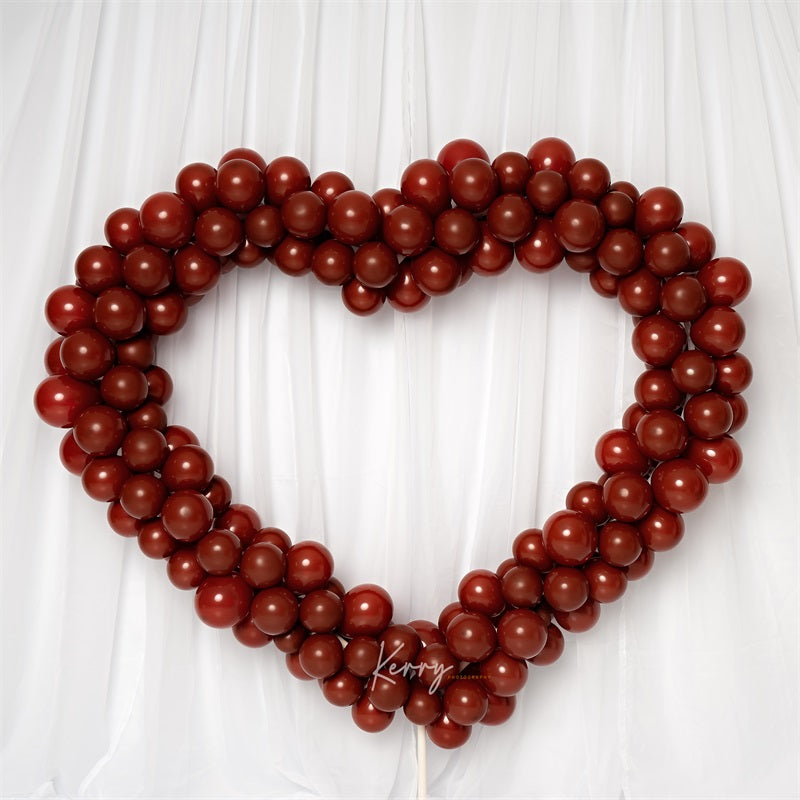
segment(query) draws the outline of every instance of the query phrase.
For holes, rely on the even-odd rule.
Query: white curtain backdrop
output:
[[[2,793],[5,798],[416,798],[416,731],[400,716],[383,735],[364,734],[312,684],[294,681],[274,647],[251,651],[195,618],[191,594],[174,589],[163,567],[107,528],[104,506],[88,499],[57,459],[61,433],[38,421],[31,400],[51,334],[42,316],[43,300],[54,287],[72,281],[74,256],[102,239],[106,214],[171,186],[180,167],[246,144],[270,158],[291,153],[308,162],[312,173],[342,169],[365,191],[397,185],[404,166],[462,135],[478,139],[492,155],[556,134],[640,187],[667,184],[683,195],[686,217],[711,226],[721,255],[736,255],[751,267],[755,287],[741,309],[749,330],[743,350],[755,364],[742,472],[687,518],[687,536],[584,635],[568,635],[564,656],[552,667],[533,669],[509,724],[481,729],[459,751],[426,751],[430,798],[780,798],[798,796],[798,282],[798,41],[798,3],[444,3],[410,1],[381,3],[2,3],[2,504]],[[467,569],[498,566],[516,534],[561,508],[570,485],[599,475],[593,456],[596,437],[619,424],[642,366],[630,349],[631,320],[568,267],[537,277],[516,266],[498,279],[477,278],[413,317],[389,309],[365,320],[344,311],[337,290],[266,267],[228,274],[178,335],[160,341],[158,359],[176,380],[169,419],[194,429],[241,501],[293,536],[326,542],[345,586],[374,580],[391,591],[398,621],[436,617]]]

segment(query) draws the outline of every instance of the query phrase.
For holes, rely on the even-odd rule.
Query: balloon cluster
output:
[[[440,747],[463,745],[475,724],[497,725],[510,717],[530,666],[554,663],[565,647],[562,631],[583,632],[596,624],[602,603],[612,602],[653,566],[654,553],[675,547],[684,534],[683,514],[700,506],[710,484],[729,480],[741,467],[741,450],[731,436],[746,421],[747,405],[741,395],[752,379],[751,363],[738,351],[746,332],[735,307],[751,289],[748,269],[736,258],[714,258],[715,239],[705,225],[682,221],[683,205],[675,191],[660,186],[640,193],[628,182],[612,183],[606,166],[594,158],[577,159],[567,143],[551,137],[535,143],[526,155],[507,151],[490,162],[483,148],[468,139],[448,143],[435,160],[417,160],[404,171],[400,188],[364,194],[343,173],[327,172],[313,181],[303,163],[289,156],[267,162],[247,148],[227,152],[217,168],[196,162],[180,170],[174,191],[151,195],[138,210],[124,207],[107,217],[107,243],[86,248],[75,260],[76,284],[55,289],[46,301],[46,319],[59,336],[46,351],[47,376],[34,393],[37,412],[48,424],[69,429],[61,444],[61,460],[93,499],[107,503],[110,526],[121,535],[136,538],[145,555],[166,561],[169,579],[181,589],[194,589],[197,614],[210,626],[231,627],[238,641],[255,648],[274,642],[295,677],[318,682],[328,702],[350,708],[356,725],[370,732],[385,729],[399,709]],[[499,274],[515,258],[533,273],[551,270],[565,258],[602,296],[613,297],[636,319],[632,348],[646,364],[620,428],[602,435],[594,451],[603,476],[570,489],[563,509],[514,538],[513,555],[495,570],[472,570],[459,583],[458,596],[434,621],[393,622],[393,603],[384,589],[370,583],[346,590],[333,575],[333,557],[318,541],[291,542],[285,531],[263,526],[252,507],[232,502],[231,489],[189,429],[168,423],[163,406],[173,392],[170,376],[154,363],[156,338],[181,329],[190,306],[215,287],[222,273],[270,261],[292,276],[311,272],[325,284],[339,286],[347,309],[367,316],[387,301],[399,311],[415,311],[472,276]]]

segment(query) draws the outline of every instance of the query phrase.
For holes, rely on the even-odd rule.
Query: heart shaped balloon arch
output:
[[[107,503],[110,526],[122,536],[136,537],[145,555],[166,560],[169,579],[181,589],[195,589],[196,612],[209,626],[231,627],[238,641],[255,648],[274,642],[297,679],[317,680],[328,702],[351,708],[352,718],[364,731],[383,731],[400,709],[440,747],[460,747],[476,724],[497,725],[509,718],[532,665],[551,665],[564,649],[563,631],[584,632],[598,620],[600,604],[614,601],[652,566],[654,552],[673,548],[684,535],[683,515],[704,501],[709,483],[725,482],[739,470],[742,453],[731,435],[746,421],[747,407],[741,395],[752,378],[751,364],[738,350],[746,332],[735,306],[750,292],[749,270],[736,258],[714,258],[715,239],[705,225],[682,222],[683,202],[669,187],[638,192],[629,182],[612,183],[607,167],[594,158],[577,159],[565,141],[550,137],[534,144],[526,155],[506,151],[491,162],[482,146],[463,138],[446,145],[436,160],[417,160],[404,171],[400,188],[364,194],[343,174],[329,171],[312,182],[307,168],[294,157],[278,157],[268,164],[254,151],[242,147],[226,154],[217,168],[196,162],[179,171],[175,191],[152,194],[140,208],[113,211],[104,226],[108,244],[87,247],[75,260],[76,284],[54,289],[46,303],[46,319],[59,336],[46,351],[47,376],[34,393],[38,414],[51,425],[70,428],[61,444],[61,459],[92,498]],[[602,435],[594,451],[603,476],[572,487],[561,510],[514,538],[513,555],[496,570],[474,569],[459,582],[457,598],[432,622],[393,623],[393,604],[385,589],[368,583],[346,590],[333,575],[333,557],[321,543],[306,540],[293,545],[283,530],[263,526],[252,507],[232,502],[230,487],[189,429],[169,424],[163,406],[173,392],[171,378],[154,363],[156,338],[180,330],[191,307],[234,267],[253,268],[268,259],[291,276],[311,272],[326,285],[340,286],[344,305],[359,316],[377,312],[386,299],[398,311],[411,312],[464,283],[474,273],[494,276],[509,268],[515,258],[532,273],[550,271],[564,259],[604,297],[615,297],[634,318],[633,349],[646,364],[620,428]]]

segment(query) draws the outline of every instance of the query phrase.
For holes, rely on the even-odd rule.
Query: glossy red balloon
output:
[[[122,259],[119,252],[110,247],[99,245],[95,245],[86,248],[77,256],[75,263],[75,268],[76,281],[79,286],[92,294],[96,295],[109,288],[122,284],[124,280],[122,270]]]
[[[690,251],[690,268],[695,271],[699,269],[713,258],[716,247],[715,237],[707,227],[697,222],[683,222],[676,230],[688,243]]]
[[[605,222],[598,208],[593,204],[585,200],[568,200],[556,212],[553,222],[556,236],[564,249],[571,252],[585,252],[598,246],[603,238],[605,230]]]
[[[247,615],[252,597],[252,589],[236,574],[223,577],[211,577],[205,578],[198,588],[195,597],[195,609],[201,620],[210,626],[220,628],[231,627],[242,621]]]
[[[610,516],[622,522],[632,522],[640,519],[648,512],[652,505],[653,495],[649,482],[641,475],[633,472],[619,472],[610,476],[603,486],[603,499]]]
[[[34,404],[37,412],[42,420],[55,427],[72,427],[80,414],[88,408],[100,402],[100,393],[93,384],[80,381],[66,375],[53,375],[43,380],[36,389],[34,397]]]
[[[358,635],[379,635],[388,625],[393,615],[393,604],[388,594],[383,588],[373,584],[363,584],[350,589],[343,597],[344,614],[340,630],[346,636],[350,637]]]
[[[489,158],[488,154],[482,146],[473,140],[464,138],[451,141],[440,150],[436,160],[450,173],[458,163],[468,158],[474,158],[481,159],[488,162]]]
[[[426,731],[429,738],[434,744],[443,749],[452,749],[463,746],[469,738],[471,733],[472,727],[461,725],[452,720],[443,712],[436,721],[426,726]]]
[[[123,254],[145,242],[140,223],[138,209],[126,207],[116,210],[109,215],[104,226],[104,233],[108,242],[114,249]]]
[[[251,604],[250,613],[254,623],[262,632],[272,636],[277,636],[288,633],[296,624],[299,614],[299,606],[295,595],[283,586],[275,586],[256,593]]]
[[[553,222],[545,217],[540,217],[536,222],[530,236],[517,243],[515,250],[517,259],[524,268],[534,272],[544,272],[555,268],[562,260],[564,256],[564,249],[556,234]]]
[[[479,569],[467,573],[461,580],[458,586],[458,595],[459,601],[464,609],[489,616],[495,616],[505,608],[505,601],[503,595],[501,582],[496,574],[487,570]]]
[[[633,331],[632,342],[634,351],[639,358],[652,366],[663,367],[670,366],[677,356],[682,352],[686,345],[686,332],[680,324],[661,314],[654,314],[640,320]]]
[[[412,682],[408,698],[404,706],[404,712],[407,719],[415,725],[428,725],[440,716],[442,709],[442,703],[440,695],[436,692],[432,693],[419,682]]]
[[[563,140],[555,137],[548,137],[537,141],[528,151],[527,157],[534,171],[545,170],[553,170],[566,177],[575,160],[575,154],[571,147]]]
[[[597,545],[597,532],[594,523],[586,516],[578,511],[564,510],[552,514],[543,525],[543,540],[548,553],[556,563],[568,566],[575,566],[586,562],[593,554]]]
[[[711,304],[716,305],[734,306],[746,298],[753,284],[749,270],[739,259],[724,257],[707,262],[698,272],[697,279],[703,287]]]
[[[579,633],[584,632],[592,628],[597,623],[600,613],[600,604],[589,598],[584,605],[579,608],[569,612],[555,611],[555,617],[557,622],[563,629],[573,633]]]
[[[538,614],[526,608],[516,608],[505,612],[498,622],[497,633],[498,644],[507,655],[517,659],[528,659],[533,658],[543,650],[547,641],[547,625]]]
[[[490,692],[496,695],[506,697],[515,695],[522,689],[527,681],[528,667],[524,660],[512,657],[499,648],[487,659],[481,662],[480,667],[482,682]]]
[[[589,584],[589,598],[598,603],[608,603],[616,601],[623,595],[627,586],[627,578],[623,569],[613,566],[602,560],[598,559],[591,562],[584,567],[584,572]]]
[[[196,491],[186,490],[180,490],[168,496],[163,505],[161,513],[164,526],[169,533],[177,540],[191,542],[198,540],[210,529],[213,518],[213,510],[209,501],[205,496]]]
[[[693,462],[685,458],[680,458],[659,464],[654,471],[651,480],[653,494],[657,503],[669,511],[683,513],[695,510],[705,498],[708,488],[708,481],[701,469]]]
[[[638,528],[630,524],[613,520],[608,522],[600,529],[599,536],[598,550],[601,558],[610,565],[618,567],[626,567],[634,562],[640,557],[643,546]]]
[[[489,656],[496,646],[496,631],[490,620],[484,615],[466,611],[456,615],[447,627],[445,634],[447,646],[452,653],[461,661],[476,662],[481,661]]]
[[[474,157],[461,160],[450,170],[449,183],[450,194],[456,205],[473,213],[481,213],[487,210],[499,191],[499,181],[497,175],[487,160],[479,157]]]
[[[191,206],[195,212],[200,212],[214,205],[216,201],[216,169],[208,164],[197,162],[188,165],[181,169],[176,178],[175,188],[178,195]]]
[[[450,206],[450,197],[448,185],[448,170],[438,161],[431,159],[420,159],[410,164],[403,173],[401,180],[400,189],[406,201],[421,208],[430,215],[435,217]]]
[[[45,303],[45,316],[50,327],[61,335],[67,335],[84,328],[89,328],[94,326],[95,297],[83,288],[72,285],[66,285],[52,291]]]
[[[647,238],[661,231],[671,231],[679,226],[683,213],[683,204],[680,198],[674,190],[664,187],[656,187],[647,190],[641,194],[636,203],[635,218],[635,226],[637,233]]]
[[[624,429],[614,429],[602,435],[597,442],[595,449],[595,459],[602,470],[607,473],[615,473],[625,471],[643,473],[649,466],[648,459],[640,449],[635,435]]]
[[[521,532],[516,536],[512,546],[512,551],[518,563],[532,568],[543,573],[548,572],[553,566],[553,562],[544,544],[542,530],[531,528]]]
[[[727,435],[717,439],[709,440],[694,439],[690,440],[685,454],[686,458],[698,466],[705,476],[709,483],[724,483],[736,475],[741,467],[743,457],[741,449],[734,439]]]
[[[554,170],[544,169],[536,172],[530,177],[525,186],[525,193],[533,208],[537,213],[549,215],[555,213],[558,209],[570,196],[569,186],[562,174]]]
[[[394,711],[387,712],[376,708],[365,693],[358,701],[351,706],[351,716],[356,725],[363,730],[370,733],[375,733],[386,729],[391,723],[394,717]]]
[[[677,545],[683,537],[684,531],[684,524],[680,514],[669,511],[657,504],[637,525],[644,546],[647,550],[658,552],[671,549]]]
[[[192,236],[194,221],[194,212],[192,206],[180,195],[170,192],[159,192],[147,198],[141,207],[139,214],[140,227],[145,240],[160,248],[177,249],[188,243]]]
[[[697,347],[715,358],[720,358],[732,355],[741,345],[745,337],[745,326],[739,314],[734,310],[726,306],[713,306],[705,311],[691,326],[690,333],[692,341]]]
[[[589,589],[588,582],[582,571],[573,567],[557,566],[545,575],[544,586],[544,596],[550,606],[555,610],[570,611],[577,609],[587,601]]]
[[[532,172],[531,164],[522,153],[507,151],[497,156],[491,164],[498,177],[501,193],[515,193],[520,194],[525,192],[526,184]]]

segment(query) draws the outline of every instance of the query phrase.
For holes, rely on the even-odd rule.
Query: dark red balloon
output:
[[[546,137],[533,144],[527,153],[527,157],[534,171],[545,170],[553,170],[566,177],[575,160],[575,154],[571,147],[564,141],[555,137]]]
[[[457,164],[466,159],[471,158],[481,159],[487,162],[489,161],[488,153],[481,145],[470,139],[462,138],[451,141],[440,150],[436,160],[450,173]]]
[[[669,511],[683,513],[695,510],[705,498],[708,488],[708,482],[703,472],[695,463],[685,458],[681,458],[659,464],[654,471],[651,479],[653,494],[657,503]]]
[[[548,553],[555,562],[568,566],[575,566],[586,562],[593,554],[597,545],[597,533],[594,523],[586,516],[578,511],[564,510],[552,514],[543,525],[543,540]]]
[[[564,249],[573,252],[584,252],[598,246],[603,238],[605,230],[605,222],[598,208],[588,201],[576,199],[567,201],[557,211],[554,218],[554,227],[557,238]]]
[[[680,223],[683,213],[683,204],[676,192],[666,187],[655,187],[645,191],[637,200],[635,214],[635,226],[637,233],[647,238],[661,231],[671,231],[676,229]]]
[[[177,249],[188,243],[192,236],[194,221],[194,212],[192,206],[180,195],[170,192],[160,192],[150,196],[142,205],[139,214],[140,226],[145,240],[160,248]]]
[[[319,542],[311,541],[302,541],[289,548],[285,555],[286,567],[284,582],[289,589],[299,594],[305,594],[315,589],[325,588],[332,575],[333,571],[333,558],[328,549]]]
[[[195,610],[202,621],[211,626],[219,628],[230,627],[242,621],[247,615],[252,597],[252,591],[239,575],[229,575],[224,577],[211,577],[205,578],[198,588],[195,597]]]
[[[353,588],[346,593],[343,599],[344,614],[340,630],[346,636],[350,637],[358,635],[378,635],[387,627],[392,617],[393,607],[391,599],[388,594],[383,588],[373,584],[363,584]]]

